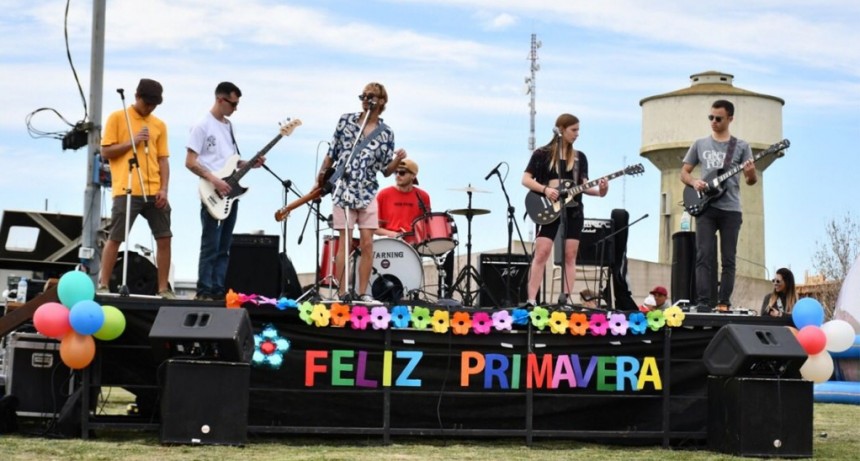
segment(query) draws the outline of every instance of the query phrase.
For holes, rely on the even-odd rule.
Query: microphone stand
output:
[[[292,181],[288,179],[284,180],[264,163],[261,166],[273,176],[284,188],[282,196],[283,198],[283,205],[285,208],[289,201],[289,194],[292,190],[298,197],[302,195],[292,189]],[[285,218],[281,224],[282,253],[287,254],[287,247],[286,243],[287,235],[287,221]]]
[[[625,226],[616,230],[597,241],[593,245],[599,245],[599,255],[600,265],[598,281],[598,289],[597,293],[598,299],[598,308],[600,303],[600,300],[604,298],[603,289],[603,272],[604,268],[605,246],[606,241],[619,233],[628,229],[649,216],[649,214],[646,214]],[[611,309],[611,297],[607,297],[607,308]]]
[[[511,286],[512,264],[512,240],[514,227],[516,227],[517,232],[524,254],[530,255],[524,243],[520,229],[515,218],[515,209],[512,205],[502,177],[497,168],[493,173],[497,176],[507,204],[507,249],[505,279],[505,294],[502,300],[502,306],[511,306],[516,298],[518,302],[519,293],[513,296],[510,293],[517,288]]]
[[[136,146],[124,95],[124,89],[116,89],[120,96],[127,127],[129,133],[132,153],[132,157],[128,159],[129,166],[128,179],[126,191],[125,227],[124,238],[125,244],[124,249],[122,277],[122,284],[119,289],[119,295],[126,297],[130,295],[129,288],[127,284],[128,260],[128,248],[129,244],[128,239],[130,231],[130,214],[132,194],[133,171],[136,167],[141,188],[141,192],[144,204],[148,203],[148,199],[145,188],[145,185],[139,163]]]
[[[560,224],[556,236],[557,239],[560,232],[562,241],[561,276],[561,288],[558,300],[558,305],[566,305],[570,300],[570,290],[573,288],[568,285],[566,270],[566,238],[567,216],[567,207],[565,202],[568,192],[563,186],[562,177],[562,172],[566,170],[566,163],[562,165],[561,153],[563,149],[563,138],[561,134],[558,134],[557,149],[559,160],[557,164],[558,168],[559,191],[558,201],[560,204],[560,217],[559,215]],[[576,149],[571,147],[570,157],[578,155]],[[578,178],[574,177],[572,181],[575,184]],[[575,162],[576,158],[570,158],[571,161]]]

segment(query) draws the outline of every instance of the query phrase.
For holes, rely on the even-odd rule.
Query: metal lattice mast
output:
[[[531,46],[528,58],[531,62],[530,67],[530,76],[525,77],[526,89],[526,94],[530,95],[530,101],[529,105],[530,111],[530,129],[528,149],[531,154],[535,149],[535,120],[536,112],[535,105],[536,72],[541,69],[538,62],[538,57],[537,50],[541,47],[542,43],[537,40],[536,34],[531,34]]]

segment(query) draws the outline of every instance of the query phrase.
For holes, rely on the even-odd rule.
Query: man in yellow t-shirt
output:
[[[172,300],[175,296],[167,283],[171,259],[171,237],[170,218],[171,210],[168,200],[169,174],[167,128],[164,122],[151,114],[162,101],[163,87],[158,81],[144,78],[140,80],[136,91],[134,104],[127,109],[114,112],[108,117],[103,130],[101,144],[101,156],[109,161],[113,183],[112,189],[111,230],[102,253],[101,268],[98,285],[98,292],[109,292],[108,284],[118,255],[119,245],[125,240],[125,224],[129,175],[131,170],[131,204],[129,208],[129,227],[139,214],[147,220],[157,244],[156,261],[157,265],[158,295]],[[126,113],[130,122],[139,167],[132,167],[133,159],[132,140],[126,119]]]

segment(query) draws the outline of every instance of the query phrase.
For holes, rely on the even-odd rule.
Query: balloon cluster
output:
[[[37,331],[45,336],[60,339],[60,357],[64,364],[72,369],[82,369],[89,365],[95,356],[95,344],[94,337],[101,340],[113,340],[122,334],[126,325],[126,320],[122,312],[114,306],[102,306],[94,301],[95,289],[93,282],[85,273],[78,271],[65,273],[60,279],[57,290],[60,303],[50,302],[41,305],[34,313],[33,322]]]
[[[848,322],[841,320],[831,320],[824,323],[824,310],[820,303],[812,298],[802,298],[796,303],[792,312],[792,319],[797,329],[795,333],[797,340],[809,356],[800,371],[803,378],[816,383],[821,383],[829,380],[834,370],[834,364],[829,352],[843,352],[853,345],[855,338],[854,328]]]

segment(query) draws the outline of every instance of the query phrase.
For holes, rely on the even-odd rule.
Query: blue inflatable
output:
[[[860,334],[855,339],[854,345],[845,351],[831,354],[834,361],[834,375],[830,381],[814,385],[814,398],[815,402],[832,403],[839,403],[860,405]]]

